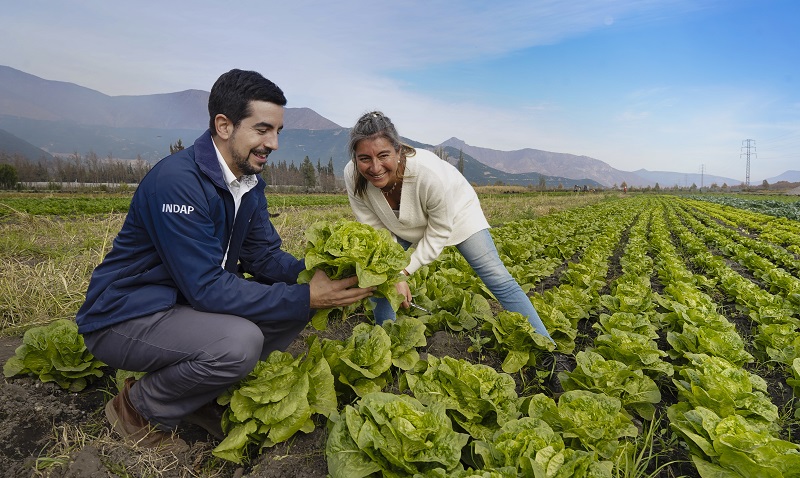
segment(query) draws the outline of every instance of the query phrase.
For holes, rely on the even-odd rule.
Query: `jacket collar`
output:
[[[202,172],[207,175],[216,186],[225,190],[229,190],[218,160],[211,135],[210,130],[206,130],[206,132],[197,139],[194,144],[195,153],[194,158],[196,163]],[[260,175],[256,175],[258,182],[254,189],[259,191],[263,194],[266,184]]]
[[[210,130],[206,130],[206,132],[197,139],[194,144],[195,152],[194,159],[201,171],[209,177],[216,186],[227,190],[228,188],[218,161],[216,153],[211,135]]]

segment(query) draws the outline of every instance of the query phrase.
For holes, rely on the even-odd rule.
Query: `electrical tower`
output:
[[[700,170],[701,176],[701,181],[700,190],[702,193],[702,190],[704,183],[703,184],[704,178],[704,164],[701,164]]]
[[[742,141],[742,151],[740,154],[740,159],[742,156],[746,156],[746,177],[745,184],[746,188],[750,188],[750,166],[751,154],[755,159],[756,155],[756,147],[754,139],[747,139]]]

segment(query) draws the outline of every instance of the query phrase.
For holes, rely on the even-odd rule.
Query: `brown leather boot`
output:
[[[221,425],[222,417],[225,407],[218,404],[213,400],[192,413],[184,417],[183,421],[199,426],[206,430],[210,435],[219,440],[223,440],[225,436]]]
[[[172,433],[166,432],[153,427],[131,404],[129,396],[131,386],[135,383],[135,379],[127,377],[122,391],[106,404],[105,414],[113,429],[127,442],[140,446],[150,448],[161,448],[165,451],[176,453],[187,451],[189,447],[186,442]]]

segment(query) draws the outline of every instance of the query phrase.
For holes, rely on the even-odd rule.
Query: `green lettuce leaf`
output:
[[[488,440],[498,427],[518,417],[520,413],[517,406],[518,398],[513,377],[482,364],[473,364],[462,359],[458,360],[450,357],[437,358],[428,354],[426,366],[417,368],[406,373],[403,379],[404,385],[410,389],[416,398],[426,405],[441,403],[448,411],[448,416],[473,437]]]
[[[400,272],[410,263],[410,253],[395,241],[389,231],[384,229],[377,230],[368,225],[353,221],[341,220],[333,223],[325,221],[314,223],[306,230],[305,269],[298,275],[298,283],[309,283],[316,270],[322,270],[332,279],[340,279],[350,277],[354,275],[358,277],[358,287],[377,287],[373,296],[386,298],[396,312],[405,298],[396,291],[396,284],[405,278]],[[346,307],[317,310],[312,318],[312,326],[319,330],[325,330],[330,317],[335,313],[346,315],[362,307],[368,310],[373,309],[368,298]]]
[[[383,322],[382,326],[386,331],[391,341],[392,365],[402,370],[409,370],[413,368],[419,360],[420,356],[417,347],[424,347],[427,343],[425,335],[426,327],[421,321],[413,317],[400,317],[396,320]]]
[[[661,401],[661,394],[657,385],[652,379],[644,375],[641,370],[632,370],[624,363],[614,360],[607,360],[597,353],[590,351],[581,351],[576,354],[576,366],[572,372],[559,372],[558,376],[565,391],[576,390],[586,390],[598,393],[602,393],[619,399],[625,409],[629,410],[648,420],[653,420],[655,413],[655,405]]]
[[[335,379],[336,393],[346,401],[353,395],[361,396],[382,390],[387,384],[391,378],[392,352],[392,343],[386,331],[382,326],[359,323],[353,329],[351,336],[344,341],[323,339],[321,347],[325,359],[328,363]]]
[[[326,446],[326,454],[328,461],[328,472],[332,478],[366,477],[376,472],[388,477],[412,476],[418,474],[425,476],[440,468],[446,472],[462,469],[461,453],[468,440],[468,435],[455,432],[443,406],[436,404],[426,407],[413,397],[377,392],[363,396],[354,406],[347,406],[341,414],[332,415],[330,421],[329,439]]]
[[[527,366],[534,366],[537,362],[537,358],[542,351],[554,351],[555,345],[544,336],[536,332],[525,316],[517,312],[504,311],[499,312],[496,317],[488,317],[482,326],[489,334],[491,347],[505,356],[502,366],[502,370],[507,373],[515,373]]]
[[[81,391],[92,382],[103,375],[101,368],[106,365],[95,358],[85,346],[83,336],[79,334],[77,325],[74,321],[66,319],[58,319],[45,326],[31,328],[24,333],[22,344],[16,350],[14,355],[4,365],[3,371],[6,378],[24,374],[36,375],[43,382],[54,382],[64,389],[74,392]]]
[[[310,433],[315,427],[312,418],[314,414],[329,415],[335,412],[338,405],[333,378],[328,363],[324,358],[318,341],[313,338],[309,340],[309,350],[307,354],[295,359],[287,352],[273,351],[266,360],[258,363],[252,372],[235,386],[218,398],[218,403],[228,406],[223,415],[222,424],[226,437],[212,452],[215,456],[238,463],[245,461],[255,446],[268,447],[286,441],[299,431]]]

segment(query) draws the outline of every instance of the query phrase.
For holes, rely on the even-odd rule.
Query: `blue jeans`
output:
[[[488,229],[484,229],[475,233],[456,247],[501,305],[508,311],[520,313],[525,316],[536,331],[552,341],[549,334],[531,301],[508,271],[500,259],[495,245]],[[374,311],[375,320],[378,325],[387,320],[394,320],[396,316],[387,299],[379,298],[374,300],[376,304]],[[398,238],[398,242],[406,249],[412,244]]]

